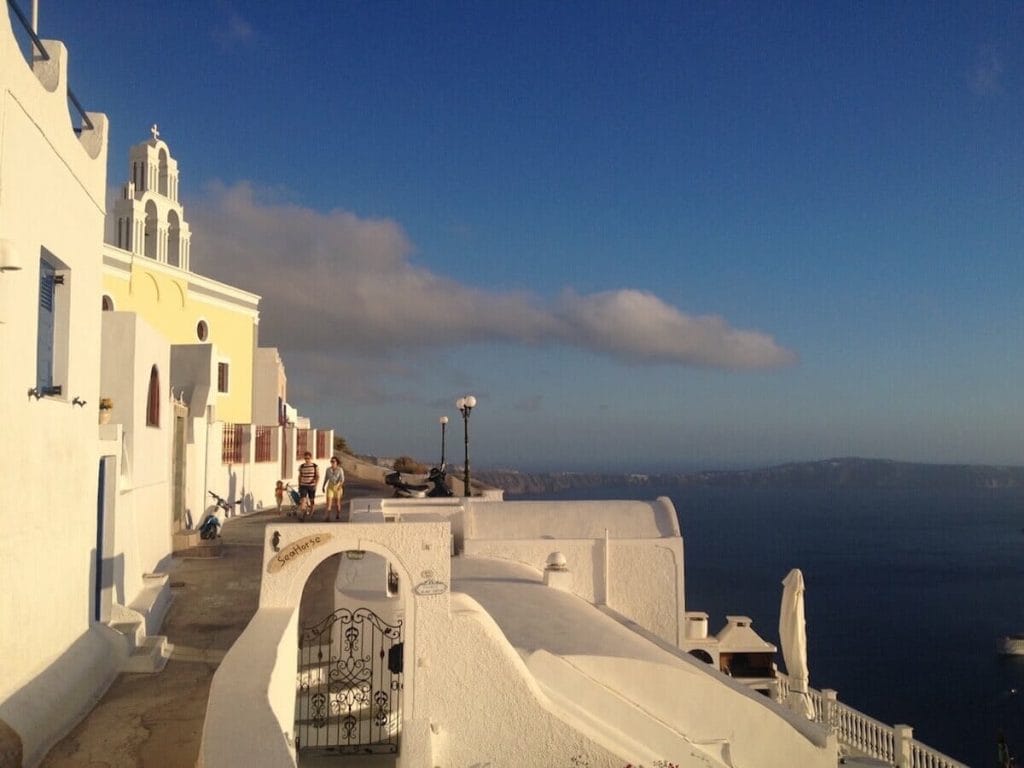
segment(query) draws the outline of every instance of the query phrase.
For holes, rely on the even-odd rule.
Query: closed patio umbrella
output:
[[[790,690],[785,703],[790,709],[811,719],[815,716],[814,708],[808,692],[809,681],[804,602],[805,587],[802,572],[794,567],[787,575],[783,581],[784,588],[780,610],[779,633],[787,673],[789,677]]]

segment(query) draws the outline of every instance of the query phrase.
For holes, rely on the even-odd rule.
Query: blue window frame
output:
[[[37,389],[41,392],[48,392],[53,386],[54,348],[54,333],[55,325],[54,318],[56,275],[56,267],[45,259],[40,258],[37,348]]]

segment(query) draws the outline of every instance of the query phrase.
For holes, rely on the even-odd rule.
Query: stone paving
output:
[[[211,680],[221,660],[253,616],[258,604],[264,526],[289,519],[271,510],[228,520],[222,530],[220,557],[177,558],[169,576],[174,597],[162,630],[175,648],[164,670],[158,674],[121,674],[90,714],[53,748],[41,764],[45,768],[193,768],[197,761]],[[389,495],[386,485],[353,479],[346,483],[347,498]],[[313,518],[321,521],[322,511],[318,509]]]

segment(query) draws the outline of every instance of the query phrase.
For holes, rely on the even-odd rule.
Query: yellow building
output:
[[[108,214],[107,241],[103,249],[103,309],[136,312],[166,337],[171,344],[211,344],[216,364],[215,420],[231,423],[253,423],[254,356],[258,341],[259,296],[190,271],[190,230],[178,197],[178,166],[154,125],[151,138],[131,148],[129,178]]]

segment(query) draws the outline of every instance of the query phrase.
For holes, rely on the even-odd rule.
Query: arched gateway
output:
[[[449,614],[451,528],[448,522],[415,523],[290,523],[266,526],[260,601],[256,615],[222,662],[212,685],[204,736],[204,757],[207,765],[237,765],[241,755],[258,755],[265,765],[295,765],[298,752],[316,751],[341,753],[400,752],[403,741],[403,727],[416,717],[417,695],[417,647],[427,647],[416,635]]]
[[[295,731],[296,749],[303,753],[398,754],[401,734],[401,704],[404,685],[404,609],[401,598],[402,582],[391,563],[378,555],[358,550],[348,550],[323,560],[306,583],[300,608]]]

